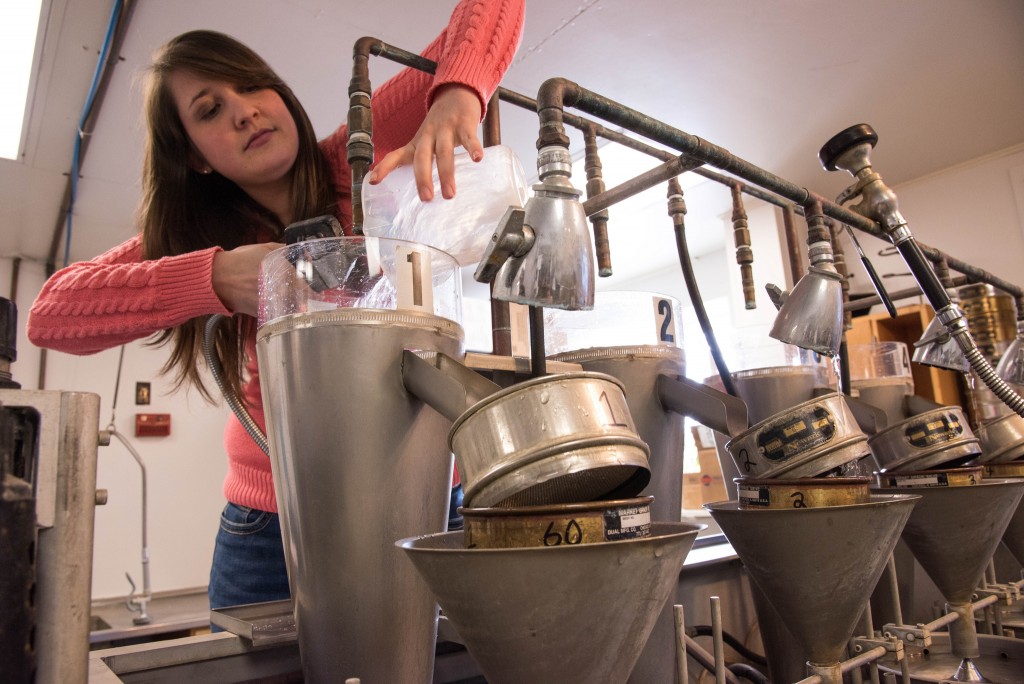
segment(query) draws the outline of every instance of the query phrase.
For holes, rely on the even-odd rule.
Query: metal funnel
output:
[[[491,684],[561,684],[626,681],[670,592],[674,592],[685,557],[702,526],[682,523],[652,523],[652,537],[594,544],[510,549],[465,549],[462,531],[405,539],[398,542],[435,594],[442,609]]]
[[[913,496],[891,495],[873,495],[870,502],[843,506],[790,509],[740,509],[738,502],[719,502],[704,506],[723,530],[749,572],[751,578],[774,608],[803,649],[809,662],[821,665],[838,663],[874,586],[879,578],[917,499]]]
[[[878,490],[887,493],[915,494],[921,497],[904,529],[902,538],[947,601],[952,604],[967,604],[981,581],[985,570],[1024,492],[1024,480],[995,480],[972,485],[953,487],[914,487]]]
[[[1020,503],[1017,507],[1010,520],[1002,539],[1004,544],[1019,563],[1024,566],[1024,503]]]

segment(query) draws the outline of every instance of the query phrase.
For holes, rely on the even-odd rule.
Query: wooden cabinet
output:
[[[884,312],[853,318],[853,328],[847,332],[847,344],[864,344],[880,341],[898,341],[906,343],[911,357],[914,350],[913,343],[919,339],[934,316],[933,310],[927,304],[918,304],[898,308],[896,318],[891,318]],[[915,387],[915,394],[935,401],[944,405],[965,405],[964,397],[961,391],[957,373],[915,363],[911,363],[912,371]]]

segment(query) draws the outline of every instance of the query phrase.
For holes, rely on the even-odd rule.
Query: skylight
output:
[[[31,79],[42,0],[19,0],[15,2],[4,2],[0,14],[0,93],[5,94],[0,99],[0,157],[8,159],[18,159],[23,134],[28,92]]]

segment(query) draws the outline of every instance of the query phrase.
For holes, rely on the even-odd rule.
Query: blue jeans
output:
[[[278,515],[228,503],[221,514],[220,527],[216,539],[208,591],[211,609],[290,598],[289,586]]]

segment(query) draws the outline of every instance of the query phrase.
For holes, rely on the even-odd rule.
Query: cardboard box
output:
[[[695,442],[698,446],[697,454],[700,473],[684,473],[682,503],[684,509],[699,509],[703,504],[721,501],[729,499],[713,439],[709,442],[707,433],[703,435],[698,432],[699,428],[694,426],[693,433]]]

